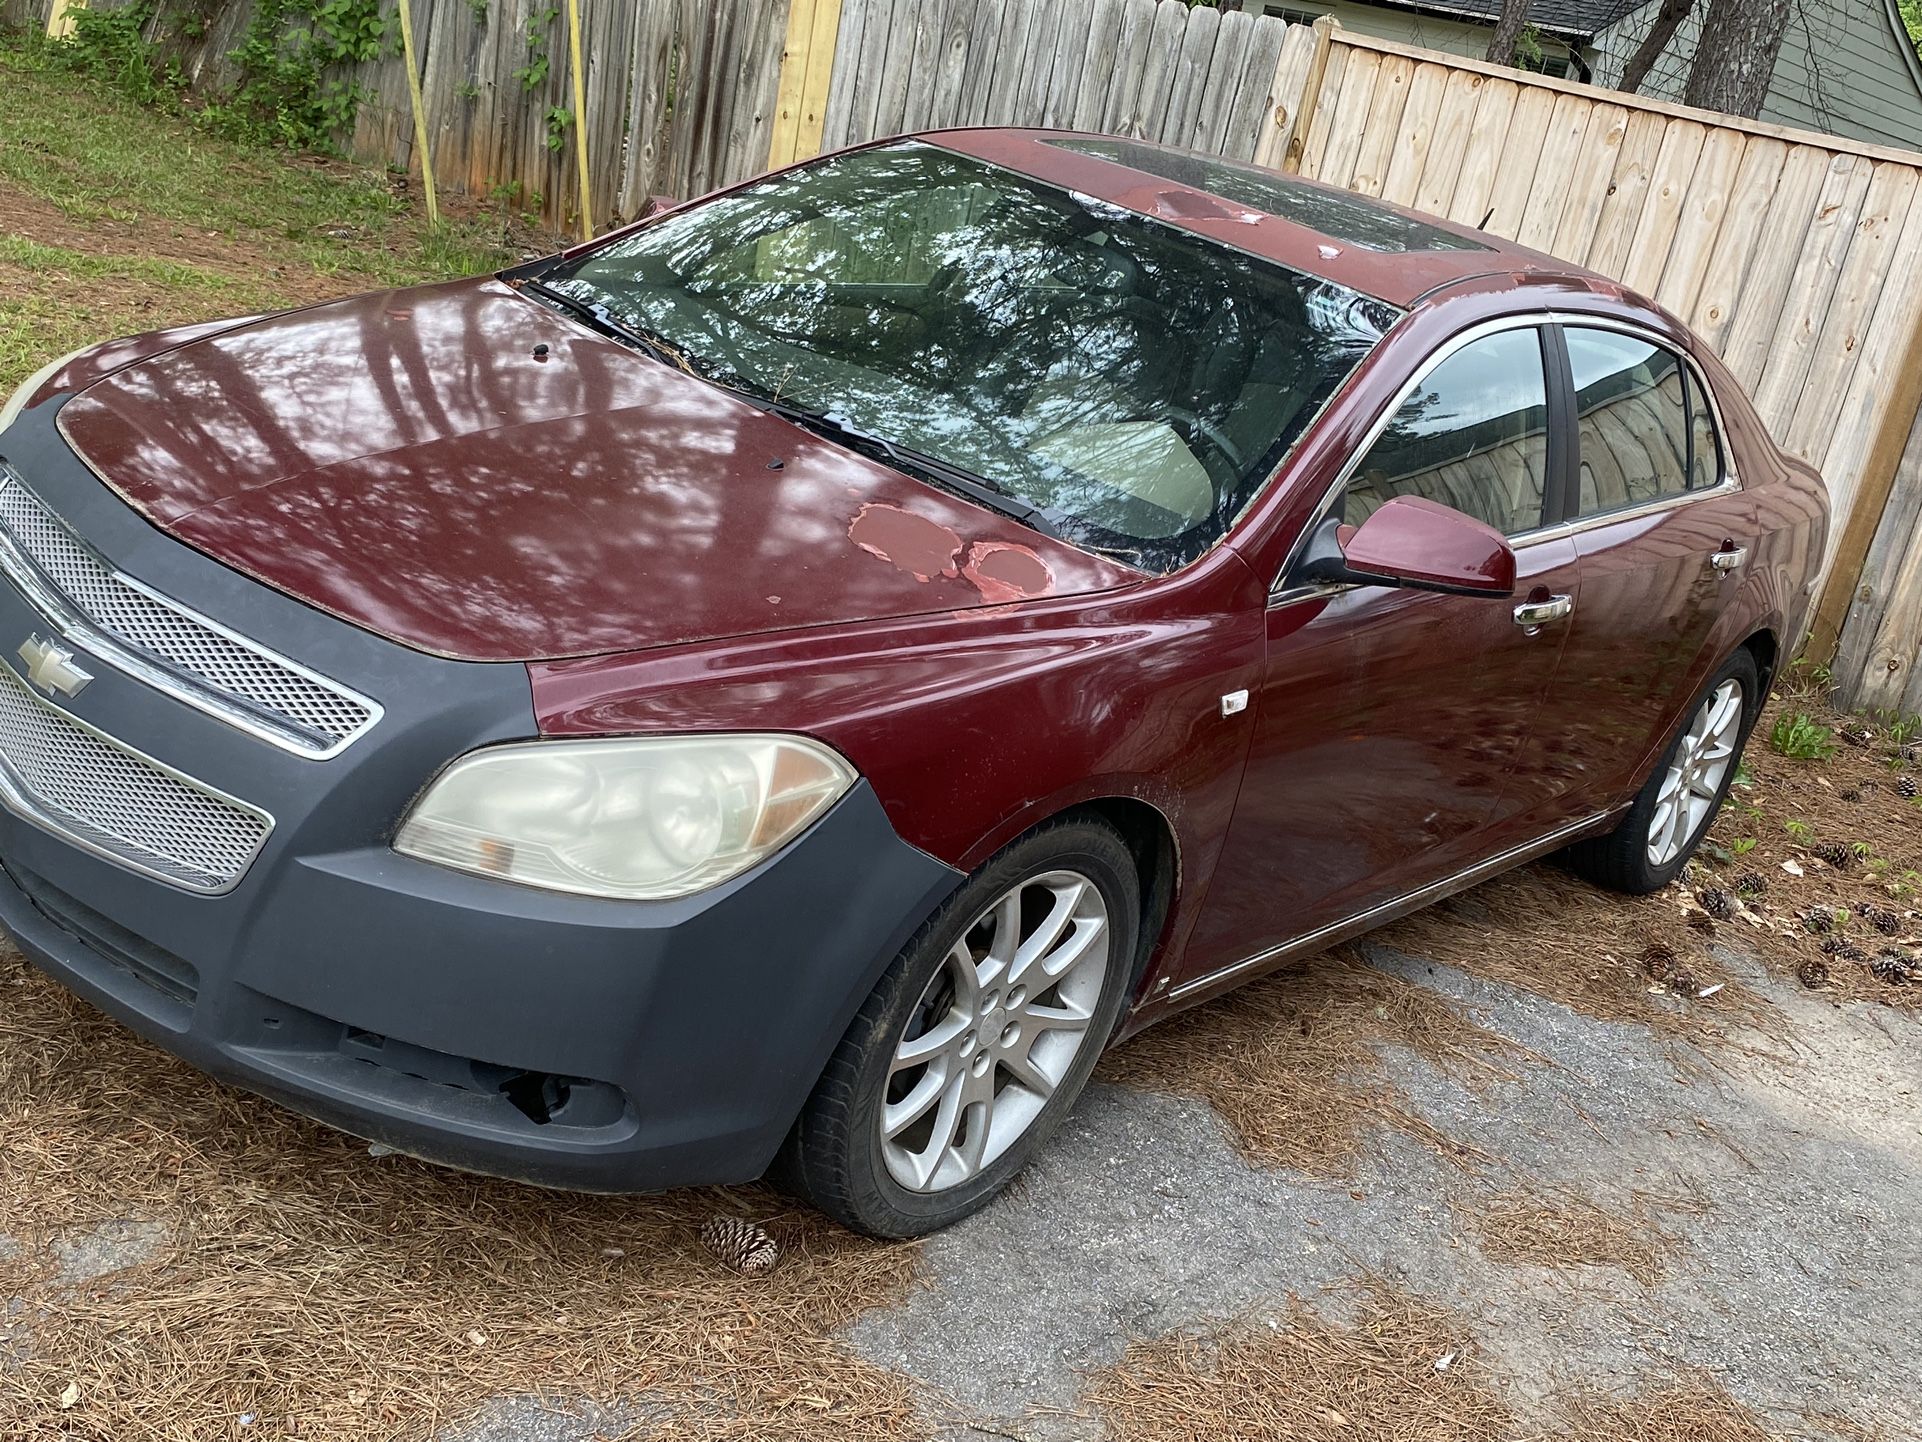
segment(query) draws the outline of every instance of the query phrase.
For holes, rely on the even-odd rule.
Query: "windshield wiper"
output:
[[[556,308],[563,310],[602,334],[644,351],[655,358],[692,374],[698,374],[696,367],[680,352],[662,337],[617,318],[605,305],[578,297],[549,285],[535,277],[522,280],[522,285]]]
[[[746,390],[740,392],[751,404],[848,446],[880,453],[895,468],[920,477],[1021,522],[1052,538],[1059,538],[1059,530],[1040,508],[1013,496],[991,480],[939,458],[902,445],[853,425],[844,416],[818,411]]]

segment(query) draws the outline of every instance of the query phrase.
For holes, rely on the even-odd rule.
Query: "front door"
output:
[[[1456,872],[1475,858],[1512,807],[1510,777],[1534,749],[1537,712],[1556,673],[1568,623],[1551,613],[1580,605],[1575,547],[1568,537],[1542,533],[1551,475],[1565,462],[1560,441],[1551,439],[1543,336],[1525,323],[1455,343],[1415,377],[1377,439],[1338,489],[1329,512],[1354,525],[1391,496],[1417,494],[1502,529],[1516,545],[1519,581],[1513,598],[1495,599],[1373,587],[1282,586],[1269,604],[1267,656],[1243,787],[1201,919],[1188,945],[1184,981],[1218,971]],[[1549,618],[1522,625],[1516,608],[1531,601],[1549,604]]]

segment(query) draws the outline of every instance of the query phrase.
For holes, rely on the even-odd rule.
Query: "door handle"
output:
[[[1532,600],[1516,606],[1513,613],[1515,623],[1532,633],[1547,623],[1565,618],[1572,613],[1574,603],[1572,597],[1567,595],[1553,595],[1544,600]]]
[[[1725,576],[1735,571],[1745,562],[1748,554],[1748,548],[1725,543],[1723,548],[1708,556],[1708,565],[1715,571]]]

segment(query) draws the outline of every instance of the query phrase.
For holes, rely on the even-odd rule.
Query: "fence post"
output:
[[[432,157],[426,122],[420,75],[416,54],[410,0],[397,0],[410,101],[413,117],[416,147],[421,161],[425,200],[431,226],[437,226],[439,221],[437,198],[433,175]]]
[[[824,130],[826,100],[832,74],[843,0],[791,0],[778,84],[776,110],[768,158],[768,168],[777,168],[818,153]]]
[[[1841,527],[1828,577],[1812,621],[1805,657],[1815,665],[1829,665],[1837,654],[1842,632],[1863,580],[1864,565],[1887,506],[1922,400],[1922,312],[1919,308],[1911,336],[1889,378],[1890,398],[1863,464],[1861,478]],[[1786,644],[1802,638],[1784,638]],[[1891,277],[1892,284],[1903,278]]]
[[[1319,100],[1335,33],[1341,27],[1331,14],[1324,14],[1313,22],[1314,47],[1295,116],[1293,131],[1282,160],[1282,167],[1286,172],[1299,174],[1304,156],[1307,138]]]

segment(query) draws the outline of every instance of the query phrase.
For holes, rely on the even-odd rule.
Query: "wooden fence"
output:
[[[1783,445],[1823,469],[1837,518],[1812,650],[1836,661],[1846,700],[1922,709],[1922,429],[1922,156],[1742,121],[1359,36],[1164,0],[584,0],[586,127],[596,226],[635,214],[650,194],[693,195],[821,150],[895,132],[943,125],[1032,124],[1125,134],[1253,160],[1483,227],[1617,278],[1677,311],[1724,356]],[[556,220],[577,194],[564,14],[559,0],[412,0],[429,145],[442,184],[541,205]],[[417,163],[404,66],[389,55],[353,77],[369,92],[352,143],[359,155],[403,166]],[[232,79],[225,56],[245,28],[253,0],[226,0],[184,58],[211,85]],[[54,0],[0,0],[0,19],[43,24]]]

